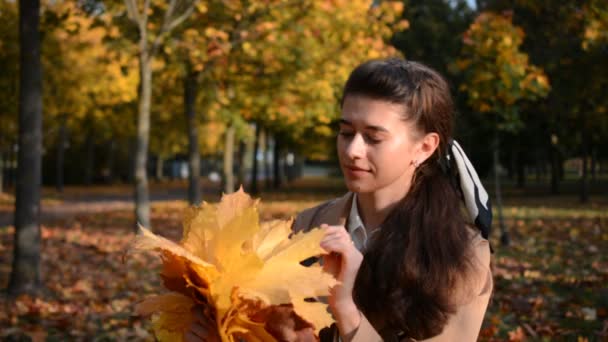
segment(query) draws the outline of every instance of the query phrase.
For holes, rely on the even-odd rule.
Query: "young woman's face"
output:
[[[347,187],[351,191],[361,193],[375,192],[382,189],[395,186],[404,189],[408,188],[415,169],[413,162],[417,157],[420,146],[420,134],[411,123],[404,121],[402,117],[404,109],[402,105],[355,95],[346,97],[343,104],[337,146],[340,164]]]

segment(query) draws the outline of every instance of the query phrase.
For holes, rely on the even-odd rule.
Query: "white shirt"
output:
[[[353,196],[351,208],[347,224],[347,229],[357,249],[363,253],[366,250],[369,239],[378,229],[374,230],[369,236],[365,227],[359,214],[357,202],[357,194],[353,192]]]
[[[359,214],[357,202],[357,194],[353,193],[352,203],[347,224],[347,229],[357,249],[363,253],[366,250],[369,239],[378,229],[374,230],[369,236]],[[342,342],[342,341],[337,328],[334,333],[334,342]]]

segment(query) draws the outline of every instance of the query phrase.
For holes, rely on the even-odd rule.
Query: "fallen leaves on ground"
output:
[[[500,247],[498,228],[493,231],[495,293],[482,327],[480,341],[539,340],[602,341],[608,338],[608,204],[592,204],[581,214],[574,208],[566,206],[567,199],[562,196],[554,207],[552,198],[542,198],[544,209],[526,202],[521,206],[511,200],[505,212],[512,239],[512,247]],[[134,222],[132,210],[82,215],[75,218],[56,221],[42,227],[42,261],[43,279],[46,290],[39,298],[24,296],[10,302],[0,296],[0,340],[46,341],[154,341],[150,321],[133,315],[135,303],[142,298],[160,293],[163,288],[157,272],[161,264],[156,256],[141,254],[134,255],[123,264],[123,252],[132,238]],[[156,232],[173,241],[182,239],[181,211],[188,206],[182,200],[153,205],[152,224]],[[266,199],[260,208],[262,219],[287,218],[320,200],[284,195],[271,202]],[[8,283],[12,256],[13,227],[0,228],[0,287],[5,288]],[[570,202],[577,203],[572,196]]]
[[[594,211],[584,210],[582,214],[572,209],[528,208],[512,208],[506,223],[511,231],[512,247],[500,247],[498,230],[493,237],[495,290],[481,333],[484,340],[496,341],[550,340],[557,339],[574,340],[588,338],[592,340],[608,340],[608,252],[608,212],[605,207]]]

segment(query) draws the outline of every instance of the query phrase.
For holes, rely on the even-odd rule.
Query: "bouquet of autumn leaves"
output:
[[[331,324],[333,320],[324,303],[309,299],[329,295],[329,288],[335,284],[335,279],[316,264],[310,267],[301,266],[300,261],[325,253],[319,246],[324,233],[319,229],[293,234],[291,230],[291,220],[278,220],[259,223],[257,206],[259,202],[240,190],[234,194],[224,195],[217,205],[204,203],[199,207],[191,207],[185,212],[183,226],[183,238],[179,244],[156,235],[142,226],[132,245],[134,250],[153,250],[159,252],[162,260],[161,277],[165,288],[171,292],[146,299],[135,307],[139,315],[153,315],[153,327],[156,337],[161,341],[182,341],[195,319],[194,308],[204,313],[206,326],[216,327],[222,341],[277,341],[267,329],[273,307],[287,304],[292,306],[296,315],[314,327],[317,337],[320,329]]]

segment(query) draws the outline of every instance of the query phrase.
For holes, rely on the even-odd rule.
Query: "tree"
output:
[[[584,96],[584,105],[580,113],[581,119],[581,150],[583,169],[581,180],[580,200],[583,204],[589,201],[589,172],[594,179],[597,154],[592,145],[601,146],[601,137],[603,136],[605,140],[608,135],[608,118],[606,114],[608,105],[608,101],[603,93],[608,85],[608,69],[605,62],[608,55],[608,5],[605,1],[591,0],[583,7],[584,13],[584,35],[581,45],[587,59],[594,65],[600,65],[600,67],[593,67],[593,77],[596,81],[587,84],[582,92]]]
[[[40,34],[39,30],[40,16],[40,0],[21,0],[19,4],[20,77],[19,90],[19,147],[15,213],[15,238],[12,269],[8,290],[11,295],[38,291],[41,285],[40,264],[40,205],[42,138],[42,76],[40,52]]]
[[[543,141],[538,145],[545,148],[551,160],[551,193],[559,192],[559,184],[563,176],[563,161],[569,158],[579,158],[586,161],[581,166],[589,165],[590,156],[606,157],[596,153],[604,149],[597,148],[605,141],[608,117],[605,113],[608,104],[603,90],[608,86],[608,73],[606,35],[607,20],[606,16],[608,3],[600,0],[566,1],[556,7],[554,0],[530,0],[510,1],[494,0],[484,2],[484,6],[495,11],[512,11],[514,24],[522,27],[527,34],[522,47],[536,65],[541,65],[551,81],[553,87],[547,98],[529,107],[528,111],[533,114],[535,124],[542,129],[535,131],[534,138]],[[579,191],[582,201],[588,198],[590,189],[587,172],[581,172]]]
[[[128,16],[136,26],[139,37],[138,44],[140,82],[139,91],[139,105],[137,121],[137,135],[135,163],[135,180],[136,220],[145,227],[150,227],[150,214],[147,172],[147,167],[150,127],[150,109],[152,89],[152,79],[153,75],[152,62],[168,35],[177,27],[190,17],[195,9],[196,0],[187,1],[170,0],[167,5],[163,2],[153,6],[151,0],[145,0],[142,5],[136,0],[125,0]],[[151,14],[164,12],[160,19]],[[148,19],[157,19],[161,23],[157,25]]]
[[[118,29],[107,24],[109,15],[105,13],[101,14],[90,14],[86,12],[74,2],[50,2],[44,5],[44,16],[41,25],[45,31],[42,60],[46,76],[44,80],[45,93],[43,99],[46,117],[46,130],[58,134],[47,134],[45,141],[48,145],[54,142],[57,151],[56,164],[56,187],[61,190],[63,183],[65,146],[69,135],[71,142],[84,144],[86,152],[84,167],[78,171],[84,175],[84,183],[91,183],[94,173],[95,141],[108,141],[116,138],[117,132],[128,126],[125,122],[131,118],[123,112],[118,113],[117,109],[122,105],[131,103],[136,96],[137,73],[132,71],[134,64],[125,52],[115,50],[105,41],[118,34]]]
[[[464,82],[459,88],[467,94],[469,105],[477,112],[488,115],[494,131],[494,140],[493,147],[496,200],[502,244],[509,245],[509,237],[502,218],[502,203],[499,172],[499,133],[504,132],[517,132],[523,125],[520,115],[519,106],[522,100],[532,100],[546,96],[549,90],[549,84],[547,78],[541,69],[530,64],[527,55],[519,50],[524,36],[523,30],[513,25],[510,13],[502,15],[486,12],[479,15],[464,34],[463,39],[464,44],[461,56],[456,62],[455,67],[463,73]]]
[[[238,62],[231,55],[245,42],[249,43],[258,39],[262,33],[252,29],[261,21],[276,20],[269,15],[272,9],[283,9],[283,13],[298,2],[279,0],[270,4],[266,3],[262,7],[258,1],[248,2],[239,1],[228,4],[220,2],[208,2],[205,6],[205,10],[197,12],[195,17],[184,29],[180,39],[173,39],[170,49],[177,51],[177,61],[182,67],[184,90],[184,112],[188,122],[187,126],[189,141],[188,157],[190,170],[189,193],[189,199],[191,203],[200,203],[200,196],[199,175],[200,171],[199,138],[199,116],[208,117],[209,113],[205,115],[197,115],[196,104],[200,85],[204,84],[211,88],[204,97],[207,101],[219,100],[210,96],[221,94],[217,90],[220,83],[230,83],[229,70],[225,67],[232,61]],[[224,176],[226,193],[231,193],[234,189],[232,170],[232,152],[235,138],[242,139],[237,133],[242,130],[235,131],[233,125],[236,119],[228,115],[224,146]],[[225,88],[232,89],[229,84]],[[203,109],[209,109],[204,104]],[[242,162],[238,165],[242,169]]]
[[[3,26],[0,30],[0,63],[3,67],[3,71],[0,76],[0,87],[3,91],[0,94],[0,194],[3,190],[4,165],[10,165],[13,146],[16,142],[15,137],[17,138],[18,124],[19,72],[19,49],[18,38],[19,26],[18,21],[19,17],[16,1],[0,0],[0,22]]]
[[[285,24],[261,23],[260,29],[271,30],[265,39],[255,44],[242,44],[243,62],[239,63],[241,79],[237,93],[243,96],[242,116],[262,126],[265,133],[274,137],[273,142],[279,142],[279,148],[275,150],[275,164],[284,150],[293,149],[302,154],[310,155],[317,153],[325,158],[331,155],[333,135],[332,123],[337,118],[342,87],[351,70],[365,60],[399,54],[387,42],[395,31],[407,28],[407,21],[401,20],[402,2],[384,1],[370,7],[369,1],[339,2],[312,1],[306,4],[304,15],[293,14],[293,18]]]
[[[433,68],[446,76],[452,76],[448,71],[448,67],[458,56],[462,43],[460,36],[468,27],[474,18],[474,13],[468,6],[466,1],[424,0],[405,0],[404,3],[407,10],[403,11],[403,17],[409,24],[409,29],[396,32],[390,42],[404,54],[407,59],[419,61]]]

